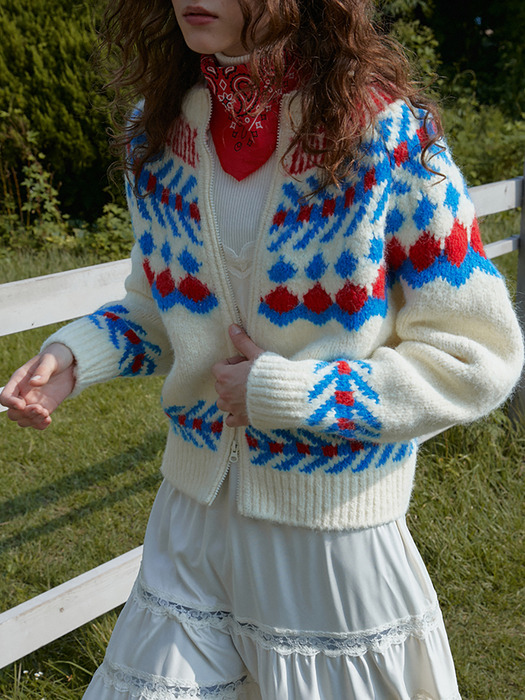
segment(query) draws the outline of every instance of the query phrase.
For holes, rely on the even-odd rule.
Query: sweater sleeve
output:
[[[509,395],[520,374],[524,357],[521,332],[504,283],[496,268],[488,261],[483,250],[473,206],[464,181],[446,148],[435,147],[431,165],[440,175],[429,173],[421,163],[422,130],[412,126],[404,140],[388,147],[392,170],[388,207],[384,218],[384,243],[390,304],[396,307],[393,333],[387,343],[374,350],[369,357],[356,359],[345,353],[344,341],[335,347],[332,339],[326,353],[330,360],[306,359],[294,360],[266,352],[255,361],[248,379],[247,403],[250,423],[257,429],[300,428],[344,438],[377,442],[407,441],[460,423],[473,421],[495,408]]]
[[[92,313],[65,326],[49,337],[43,345],[42,349],[54,342],[60,342],[70,348],[75,358],[76,382],[73,397],[89,385],[106,381],[119,376],[141,376],[155,374],[166,374],[172,366],[173,358],[171,344],[157,306],[152,296],[143,266],[143,255],[138,242],[148,221],[137,215],[137,202],[131,187],[127,182],[127,197],[136,239],[131,255],[131,271],[125,283],[126,295],[122,300],[108,303]]]

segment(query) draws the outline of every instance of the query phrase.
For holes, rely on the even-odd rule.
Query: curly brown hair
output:
[[[279,87],[286,71],[286,56],[296,56],[301,68],[302,79],[295,98],[301,101],[302,122],[294,125],[295,137],[289,151],[299,145],[305,153],[316,157],[324,174],[323,185],[339,182],[354,166],[365,129],[372,122],[377,111],[377,95],[386,95],[389,100],[404,99],[411,107],[424,109],[428,139],[423,154],[424,163],[428,170],[429,149],[443,134],[438,108],[413,79],[410,65],[402,48],[377,25],[374,0],[263,0],[257,12],[253,14],[247,0],[238,0],[244,16],[244,26],[241,38],[245,45],[255,45],[255,36],[264,16],[264,28],[252,54],[251,69],[255,85],[260,86],[261,65],[272,65],[275,73],[274,89]],[[130,144],[137,135],[146,134],[124,163],[138,175],[143,165],[162,149],[170,129],[179,115],[186,92],[201,79],[200,57],[186,46],[170,0],[129,1],[117,0],[109,4],[104,17],[102,39],[109,55],[117,56],[118,63],[107,86],[115,91],[113,144],[119,149]],[[129,119],[131,105],[144,98],[144,106],[135,118]]]

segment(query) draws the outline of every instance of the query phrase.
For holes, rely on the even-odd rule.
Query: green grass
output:
[[[21,430],[1,415],[0,502],[0,594],[5,610],[141,544],[149,511],[160,480],[158,471],[167,427],[158,401],[161,379],[121,380],[92,388],[59,409],[48,431]],[[408,522],[440,597],[464,700],[518,700],[524,696],[525,670],[523,647],[523,475],[525,468],[525,427],[512,426],[501,410],[470,427],[457,427],[423,445]],[[117,615],[113,611],[0,671],[0,700],[78,700],[102,657]],[[33,257],[20,255],[15,259],[0,258],[0,280],[6,281],[94,263],[92,259],[55,254]],[[51,329],[47,327],[0,339],[0,383],[38,348]],[[517,214],[489,218],[481,228],[485,242],[519,231]],[[514,254],[497,261],[512,289],[516,258]]]

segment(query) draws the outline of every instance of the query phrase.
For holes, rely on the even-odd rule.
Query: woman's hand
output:
[[[9,419],[17,422],[20,427],[32,427],[39,430],[45,429],[51,422],[51,414],[72,391],[75,383],[74,372],[74,358],[69,348],[59,343],[52,343],[40,354],[34,357],[17,370],[13,374],[0,395],[0,403],[8,408],[7,415]]]
[[[230,336],[235,347],[239,352],[239,356],[231,357],[214,365],[212,371],[216,379],[215,388],[219,397],[217,404],[219,409],[228,413],[225,423],[230,427],[236,427],[248,424],[246,401],[247,380],[254,360],[264,351],[252,342],[249,336],[236,325],[232,325],[229,329]]]

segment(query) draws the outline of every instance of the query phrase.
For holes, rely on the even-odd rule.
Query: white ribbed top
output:
[[[212,139],[208,134],[208,141],[214,163],[214,188],[212,194],[220,236],[225,248],[230,248],[235,254],[239,255],[244,245],[255,240],[262,212],[269,190],[276,157],[275,152],[267,162],[256,171],[239,182],[222,169]],[[251,56],[231,57],[218,53],[216,57],[220,65],[238,65],[249,62]]]

